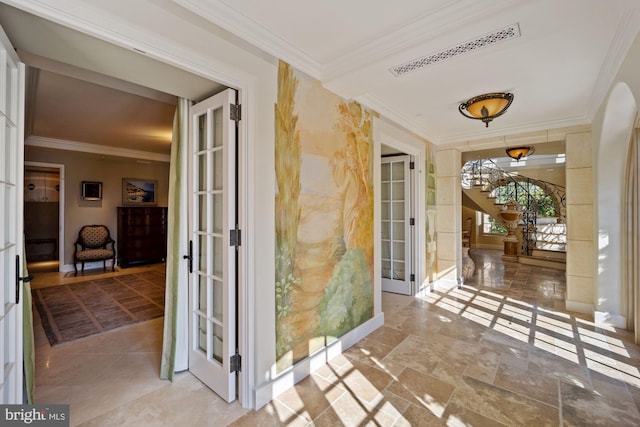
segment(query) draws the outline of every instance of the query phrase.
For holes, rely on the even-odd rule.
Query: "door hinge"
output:
[[[410,276],[410,280],[411,282],[415,282],[415,274],[411,274]]]
[[[240,247],[241,243],[241,230],[237,228],[236,229],[230,230],[230,246]]]
[[[409,169],[411,169],[411,170],[415,169],[415,163],[416,162],[413,161],[409,162]]]
[[[241,105],[239,104],[230,104],[230,120],[234,120],[237,124],[241,119]]]
[[[241,372],[241,357],[240,355],[236,353],[236,354],[231,356],[230,359],[230,373],[239,372]]]
[[[413,226],[415,225],[415,218],[410,218],[410,225]]]

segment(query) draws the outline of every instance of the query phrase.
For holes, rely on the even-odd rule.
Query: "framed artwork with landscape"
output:
[[[123,205],[142,205],[155,206],[157,203],[157,180],[153,180],[136,178],[122,178],[122,201]]]

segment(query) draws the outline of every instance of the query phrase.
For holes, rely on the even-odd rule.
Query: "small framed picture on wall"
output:
[[[155,206],[157,202],[157,181],[155,180],[132,178],[123,178],[122,183],[122,191],[123,205],[146,205]]]
[[[87,200],[91,201],[102,200],[102,182],[88,181],[82,181],[81,190],[81,196],[83,200]]]

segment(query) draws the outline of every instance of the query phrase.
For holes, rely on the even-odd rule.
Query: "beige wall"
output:
[[[480,248],[501,250],[504,246],[503,241],[503,236],[489,235],[484,235],[479,228],[476,216],[477,211],[463,206],[462,209],[462,215],[461,219],[463,229],[465,226],[465,220],[468,218],[472,218],[471,225],[470,242],[471,248]]]
[[[64,256],[64,264],[71,266],[73,261],[73,246],[79,230],[82,225],[91,224],[103,224],[108,226],[113,238],[118,241],[116,207],[122,205],[122,178],[135,178],[152,179],[158,181],[157,206],[167,206],[169,163],[160,162],[140,163],[133,159],[104,157],[99,155],[78,152],[35,148],[27,145],[25,149],[25,162],[39,162],[64,165],[64,181],[60,183],[64,186],[64,210],[65,214],[64,223],[64,240],[63,244]],[[101,201],[83,201],[80,193],[82,181],[97,181],[103,183],[103,197]]]

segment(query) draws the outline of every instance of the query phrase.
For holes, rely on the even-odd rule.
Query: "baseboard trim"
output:
[[[594,314],[594,308],[593,304],[584,303],[570,300],[565,300],[566,310],[581,313],[592,315]]]
[[[324,365],[333,358],[341,354],[356,343],[380,327],[384,324],[384,313],[381,313],[344,335],[334,342],[317,351],[299,362],[277,377],[255,388],[254,402],[256,410],[265,405]]]
[[[99,269],[103,269],[103,261],[95,261],[93,262],[85,262],[85,270]],[[61,267],[59,272],[71,272],[75,271],[73,264],[66,264]],[[113,262],[107,259],[106,267],[109,272],[113,271],[112,270],[112,266]],[[81,270],[81,266],[79,262],[77,266],[79,272]]]

